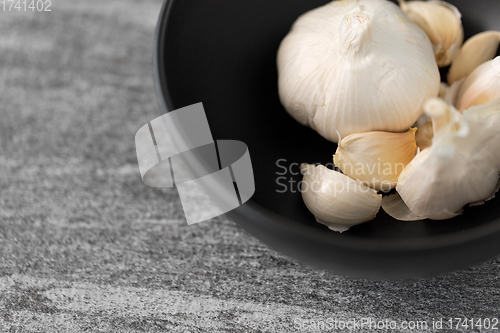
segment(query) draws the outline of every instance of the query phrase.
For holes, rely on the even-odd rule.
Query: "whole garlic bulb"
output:
[[[381,207],[382,197],[374,190],[364,185],[360,182],[352,179],[336,171],[327,168],[323,166],[306,165],[302,165],[301,170],[303,177],[301,188],[302,195],[304,202],[308,208],[313,214],[318,222],[327,226],[333,231],[342,232],[347,230],[352,226],[371,220],[375,217]]]
[[[284,107],[298,122],[311,127],[328,140],[338,142],[340,138],[351,134],[372,131],[404,132],[421,116],[424,101],[439,94],[440,76],[430,40],[420,28],[408,19],[398,6],[386,0],[345,0],[334,1],[306,13],[299,17],[279,47],[277,59],[279,96]]]

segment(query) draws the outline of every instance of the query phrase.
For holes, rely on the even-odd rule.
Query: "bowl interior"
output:
[[[169,12],[162,61],[169,101],[174,109],[203,101],[214,139],[228,139],[241,140],[248,145],[253,164],[256,188],[252,203],[322,233],[327,229],[318,223],[304,205],[299,190],[300,175],[298,166],[302,163],[316,163],[331,164],[336,145],[327,141],[312,130],[299,124],[284,110],[279,101],[277,87],[276,54],[280,42],[300,14],[329,2],[324,0],[222,1],[183,0],[169,2]],[[472,229],[491,224],[500,217],[498,198],[482,206],[465,209],[463,215],[447,221],[424,221],[413,223],[402,223],[391,218],[381,210],[375,220],[352,228],[341,236],[350,239],[375,239],[385,243],[403,239],[418,241],[445,235],[462,234]],[[462,12],[466,39],[479,31],[500,29],[500,22],[496,17],[500,9],[500,3],[485,0],[481,1],[451,0]]]

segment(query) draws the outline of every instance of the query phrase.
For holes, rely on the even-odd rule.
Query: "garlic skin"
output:
[[[496,54],[500,41],[500,31],[486,31],[475,35],[470,38],[465,42],[451,65],[448,76],[448,82],[451,86],[455,82],[470,75],[476,68],[485,62],[494,58]]]
[[[409,222],[416,221],[425,220],[426,218],[418,216],[411,212],[402,199],[398,193],[396,193],[384,197],[382,200],[382,207],[385,212],[390,216],[395,219],[401,221]]]
[[[445,100],[445,102],[454,106],[456,106],[457,98],[458,100],[458,95],[465,81],[466,77],[456,81],[447,88],[444,96],[438,96]]]
[[[297,121],[312,128],[328,140],[335,142],[351,134],[373,131],[404,132],[422,115],[422,106],[425,100],[438,95],[440,84],[440,76],[430,41],[423,31],[408,19],[398,6],[386,0],[344,0],[334,1],[306,13],[299,17],[288,34],[280,44],[277,57],[279,95],[282,105]]]
[[[352,226],[371,220],[375,217],[381,207],[382,196],[378,195],[376,191],[336,171],[327,168],[323,166],[306,165],[302,165],[301,170],[303,177],[301,190],[304,203],[315,217],[318,222],[325,225],[334,231],[343,232],[347,230]]]
[[[444,67],[449,65],[458,53],[463,42],[464,36],[461,18],[461,14],[455,6],[443,1],[412,1],[398,0],[403,11],[408,15],[409,19],[418,25],[427,35],[430,39],[434,50],[436,61],[439,67]]]
[[[334,157],[334,164],[341,169],[344,174],[354,179],[358,180],[367,186],[371,187],[379,191],[388,191],[396,186],[399,175],[415,156],[417,151],[417,147],[415,139],[415,133],[418,129],[411,129],[405,133],[373,132],[369,132],[350,135],[340,141],[338,148]]]
[[[463,113],[464,118],[480,127],[483,132],[489,133],[491,140],[488,144],[489,150],[491,153],[491,158],[496,159],[497,167],[500,171],[500,130],[499,132],[500,124],[500,98],[489,103],[472,107]]]
[[[462,207],[466,204],[483,200],[490,197],[496,190],[496,185],[499,177],[498,158],[500,151],[495,139],[496,131],[487,129],[487,120],[479,117],[463,116],[450,105],[439,99],[431,99],[424,107],[426,113],[432,118],[435,134],[432,146],[417,155],[400,175],[396,189],[404,202],[415,216],[438,220],[452,218],[459,214]]]
[[[458,93],[455,104],[458,110],[462,112],[473,106],[486,104],[500,97],[500,57],[496,57],[495,59],[485,62],[473,71],[462,84]]]
[[[498,130],[500,127],[500,98],[492,101],[486,104],[471,107],[462,114],[469,120],[484,121],[487,129],[496,132],[500,135],[500,131]]]
[[[448,84],[441,82],[440,86],[440,90],[438,96],[439,98],[443,98],[444,99],[448,92],[449,88],[450,88]]]
[[[434,134],[432,123],[432,119],[428,115],[424,113],[416,122],[412,127],[417,128],[415,135],[415,139],[417,147],[418,152],[422,151],[432,145],[432,141]],[[444,98],[448,92],[448,88],[446,84],[441,84],[440,98]]]
[[[417,131],[415,137],[417,146],[420,151],[422,151],[428,148],[432,145],[432,141],[434,136],[433,125],[432,127],[432,122],[427,122],[417,128]]]

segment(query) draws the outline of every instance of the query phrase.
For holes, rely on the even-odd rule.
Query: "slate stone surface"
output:
[[[154,28],[161,4],[160,0],[53,1],[51,13],[0,12],[0,332],[327,332],[334,320],[391,320],[402,326],[405,321],[426,321],[428,328],[420,326],[412,332],[450,331],[432,329],[432,320],[452,317],[487,318],[500,317],[500,257],[469,269],[429,279],[383,282],[347,278],[314,269],[280,255],[244,233],[240,228],[222,217],[190,227],[185,222],[176,189],[155,189],[144,186],[139,177],[134,144],[135,130],[158,115],[152,76],[152,49]],[[354,332],[408,332],[399,326],[395,329],[354,328]],[[471,331],[462,327],[458,331]]]

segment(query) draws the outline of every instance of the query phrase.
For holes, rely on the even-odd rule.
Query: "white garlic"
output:
[[[381,206],[382,197],[374,190],[336,171],[327,168],[323,166],[306,165],[302,165],[301,170],[303,177],[301,188],[302,195],[304,202],[308,208],[313,214],[318,222],[325,225],[334,231],[343,232],[347,230],[352,226],[371,220],[375,217]]]
[[[413,213],[403,201],[398,193],[396,193],[384,197],[382,201],[382,207],[387,214],[397,220],[402,221],[410,222],[411,221],[418,221],[426,219],[425,217],[420,217]]]
[[[490,197],[495,192],[499,174],[499,161],[500,145],[496,131],[488,129],[488,117],[466,115],[462,116],[457,110],[440,99],[432,99],[424,105],[425,112],[432,118],[435,133],[432,146],[417,155],[400,175],[396,189],[401,197],[412,213],[418,216],[437,220],[451,218],[459,214],[462,207],[466,204],[483,200]]]
[[[500,133],[499,129],[500,127],[500,97],[486,104],[477,105],[470,108],[464,111],[463,114],[469,120],[473,119],[477,121],[484,121],[487,129],[493,131]]]
[[[334,1],[306,13],[299,17],[280,45],[277,56],[279,96],[284,108],[299,122],[312,128],[327,139],[336,142],[350,134],[372,131],[402,132],[409,128],[422,113],[422,106],[425,100],[438,95],[440,84],[440,76],[430,40],[421,29],[409,20],[397,5],[385,0],[346,0]]]
[[[466,77],[465,77],[452,83],[451,86],[447,87],[444,96],[440,94],[439,98],[441,98],[446,101],[445,102],[454,106],[456,105],[457,98],[462,86],[465,81]]]
[[[441,82],[440,86],[440,90],[438,96],[439,98],[443,98],[443,100],[448,92],[449,88],[450,88],[448,84]]]
[[[417,132],[415,134],[415,139],[417,147],[418,152],[419,152],[431,146],[433,137],[434,135],[431,118],[426,114],[424,113],[416,122],[413,126],[413,128],[417,128]],[[446,84],[441,84],[441,89],[439,97],[443,98],[447,94],[448,88]]]
[[[490,102],[500,97],[500,57],[496,57],[495,59],[485,62],[473,71],[462,84],[456,98],[455,105],[457,109],[461,112],[468,109],[473,106],[485,104]]]
[[[411,129],[405,133],[373,132],[369,132],[350,135],[340,141],[338,148],[334,157],[334,164],[341,169],[344,174],[352,178],[360,181],[364,184],[379,191],[387,191],[396,186],[399,175],[415,156],[417,151],[415,136],[416,129]]]
[[[450,64],[459,51],[462,44],[464,36],[460,13],[456,7],[444,1],[412,1],[398,0],[402,9],[414,23],[416,23],[428,36],[432,43],[437,63],[439,67],[444,67]]]
[[[487,143],[487,145],[491,154],[490,158],[496,160],[498,169],[500,170],[500,98],[489,103],[476,106],[470,108],[463,113],[464,118],[478,127],[480,127],[484,135],[488,134],[491,141]]]
[[[470,75],[476,68],[485,62],[494,58],[500,42],[500,32],[496,31],[486,31],[475,35],[467,40],[463,45],[453,62],[450,68],[448,76],[448,82],[451,86],[455,82]]]
[[[419,150],[422,151],[432,145],[432,140],[434,136],[433,127],[432,128],[432,123],[433,122],[429,121],[417,127],[417,131],[415,136],[416,144]]]

